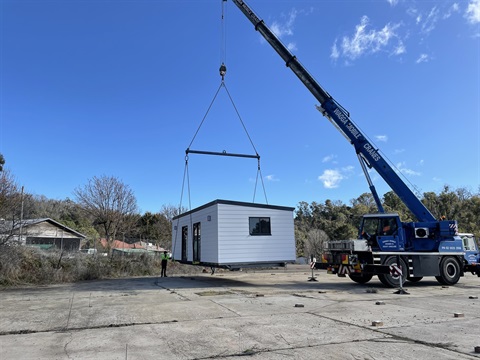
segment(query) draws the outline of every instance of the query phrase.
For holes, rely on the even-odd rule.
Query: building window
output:
[[[270,217],[250,217],[249,220],[249,225],[250,235],[271,235]]]

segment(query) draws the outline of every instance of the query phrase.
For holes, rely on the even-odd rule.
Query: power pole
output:
[[[20,220],[19,235],[19,239],[20,243],[22,243],[22,239],[23,221],[24,203],[24,186],[22,186],[21,191],[21,209]]]

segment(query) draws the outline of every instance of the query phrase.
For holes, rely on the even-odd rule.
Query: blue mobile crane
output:
[[[375,274],[385,286],[392,287],[401,286],[405,280],[416,282],[427,276],[435,276],[438,282],[445,285],[455,285],[466,271],[480,276],[480,255],[477,244],[471,237],[459,237],[457,220],[436,219],[361,131],[350,118],[350,114],[326,91],[317,82],[298,60],[243,0],[232,0],[258,31],[280,56],[320,104],[317,108],[345,137],[353,146],[357,155],[378,209],[378,213],[364,215],[358,231],[358,240],[331,240],[315,267],[340,276],[348,276],[357,283],[367,283]],[[379,197],[368,172],[367,168],[373,168],[399,197],[416,218],[418,222],[402,222],[398,214],[385,213]]]

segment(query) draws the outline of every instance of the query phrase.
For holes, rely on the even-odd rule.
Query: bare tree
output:
[[[19,210],[20,201],[20,196],[19,188],[13,176],[9,170],[6,169],[0,173],[0,218],[7,219],[11,219]]]
[[[5,161],[4,157],[0,152],[0,172],[3,171],[3,167],[5,163]]]
[[[184,213],[188,211],[188,208],[182,206],[181,208],[177,206],[169,204],[167,205],[163,204],[159,214],[165,217],[170,223],[172,222],[174,217],[180,214]]]
[[[12,173],[7,168],[0,172],[0,244],[3,244],[11,240],[21,224],[21,217],[22,195]]]
[[[318,257],[323,251],[324,244],[329,240],[328,236],[325,231],[318,229],[312,229],[308,231],[306,239],[304,245],[305,250],[304,251],[305,255],[312,255]]]
[[[163,205],[159,213],[158,212],[157,230],[160,234],[159,239],[159,243],[162,247],[167,248],[168,246],[172,246],[171,242],[172,236],[172,228],[173,218],[178,215],[184,213],[188,211],[188,209],[184,207],[179,207],[169,204],[167,205]]]
[[[133,191],[125,184],[115,177],[101,176],[103,177],[92,177],[84,187],[74,189],[74,194],[78,203],[94,220],[94,224],[101,226],[106,237],[109,250],[112,242],[118,234],[124,234],[128,232],[134,224],[135,218],[134,216],[137,212],[137,203]]]

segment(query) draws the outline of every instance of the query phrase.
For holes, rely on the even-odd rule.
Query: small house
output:
[[[222,200],[216,200],[172,218],[172,254],[174,259],[182,263],[227,268],[237,268],[259,266],[283,266],[287,263],[294,263],[296,258],[293,215],[294,208],[290,207]]]
[[[46,249],[53,248],[70,251],[79,251],[81,242],[86,236],[50,218],[43,218],[39,219],[26,219],[22,221],[15,222],[9,221],[3,221],[0,225],[0,240],[4,239],[5,242],[10,242],[29,246],[33,246]]]

